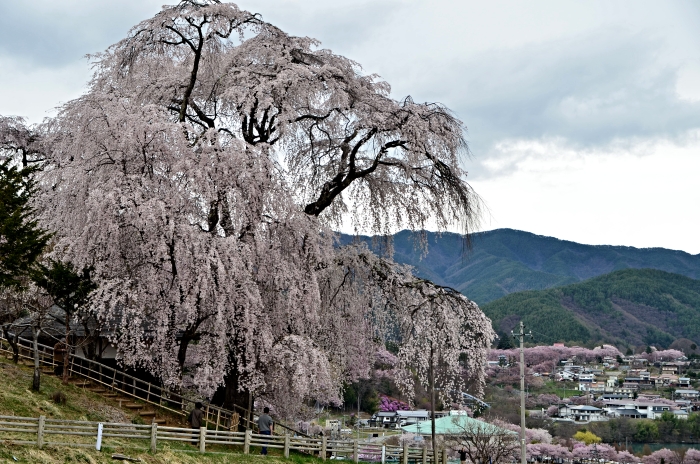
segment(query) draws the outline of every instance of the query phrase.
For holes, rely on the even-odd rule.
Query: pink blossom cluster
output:
[[[383,395],[380,395],[380,399],[379,410],[382,412],[391,412],[401,410],[411,410],[408,404],[404,402],[393,399]]]
[[[560,361],[572,358],[576,358],[580,362],[591,362],[607,356],[612,357],[622,356],[622,354],[616,347],[609,345],[602,345],[604,346],[591,349],[576,346],[572,347],[558,346],[538,346],[524,349],[525,363],[530,366],[537,372],[551,372]],[[516,361],[519,360],[519,349],[515,348],[506,350],[491,350],[489,354],[489,360],[497,361],[500,355],[504,355],[507,359]]]
[[[395,367],[398,362],[398,357],[387,350],[381,347],[375,354],[375,365],[379,368],[384,370],[389,369]]]
[[[558,444],[537,443],[533,444],[527,444],[526,450],[528,458],[543,457],[547,457],[567,459],[603,459],[623,463],[636,463],[640,462],[639,458],[626,451],[616,451],[612,446],[604,444],[590,445],[586,445],[577,441],[571,450],[565,446]],[[661,464],[656,461],[649,464]]]
[[[673,349],[667,350],[654,350],[650,353],[645,352],[637,356],[646,359],[651,362],[664,362],[673,361],[683,356],[683,352]]]
[[[654,452],[651,454],[642,458],[642,464],[700,464],[700,450],[692,448],[687,450],[684,455],[676,451],[664,448]]]
[[[546,429],[534,429],[526,428],[525,432],[526,436],[526,443],[531,444],[552,444],[552,436]],[[495,419],[489,422],[498,427],[515,432],[519,435],[521,431],[521,427],[517,425],[509,423],[499,419]]]

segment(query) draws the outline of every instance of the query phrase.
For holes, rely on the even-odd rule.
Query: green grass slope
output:
[[[160,444],[157,453],[152,454],[147,451],[149,444],[143,441],[122,439],[110,440],[100,452],[92,448],[82,448],[66,446],[46,446],[41,449],[31,445],[14,445],[3,441],[4,433],[0,431],[0,463],[40,463],[44,464],[73,463],[105,463],[124,462],[111,459],[112,453],[120,453],[139,459],[144,463],[153,464],[235,463],[246,464],[308,464],[321,463],[320,459],[294,452],[287,460],[281,454],[283,450],[271,449],[268,457],[260,456],[258,447],[251,450],[257,454],[246,455],[221,445],[211,445],[211,453],[199,454],[196,447],[185,443]],[[120,409],[116,401],[103,398],[97,394],[71,384],[65,385],[53,375],[42,375],[41,389],[37,392],[31,390],[33,368],[14,364],[4,357],[0,357],[0,415],[7,416],[36,417],[42,415],[53,419],[128,423],[136,419],[135,413]],[[51,398],[58,390],[66,396],[65,404],[57,404]],[[60,441],[71,441],[71,436],[61,435]]]
[[[529,290],[538,290],[571,284],[618,270],[649,268],[683,275],[696,279],[700,279],[700,255],[691,255],[684,252],[659,248],[641,249],[630,247],[585,245],[510,229],[501,229],[473,235],[473,249],[466,252],[460,235],[448,233],[440,235],[428,231],[428,253],[423,257],[415,245],[415,237],[408,231],[400,232],[393,236],[394,257],[397,262],[412,265],[420,276],[457,289],[480,305],[495,300],[511,293]],[[375,249],[380,248],[368,237],[359,237]],[[354,239],[344,234],[341,238],[341,243],[346,243]]]
[[[483,311],[490,317],[496,331],[509,333],[521,319],[535,335],[534,343],[570,342],[588,345],[603,342],[625,345],[653,344],[666,347],[679,338],[686,338],[700,344],[700,281],[680,275],[652,269],[626,269],[599,276],[580,283],[545,290],[514,293],[482,306]]]

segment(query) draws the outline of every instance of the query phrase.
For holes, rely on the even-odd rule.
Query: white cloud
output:
[[[669,141],[639,142],[626,148],[620,145],[582,152],[556,142],[521,141],[505,147],[517,168],[502,176],[473,181],[472,185],[486,201],[490,214],[484,222],[484,230],[507,227],[589,244],[609,244],[642,247],[663,247],[700,253],[700,243],[697,239],[698,220],[696,210],[700,202],[700,190],[697,186],[697,174],[700,170],[700,157],[696,156],[700,133],[695,132],[682,144]]]
[[[0,89],[7,89],[1,93],[0,115],[17,115],[25,117],[32,123],[40,122],[44,117],[55,115],[55,108],[61,104],[79,96],[84,90],[90,75],[90,71],[86,59],[60,67],[45,67],[35,66],[13,57],[0,55],[0,67],[3,71],[0,75]]]

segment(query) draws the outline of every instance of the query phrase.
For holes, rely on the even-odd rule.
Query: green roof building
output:
[[[495,435],[504,433],[517,435],[516,432],[504,429],[477,419],[472,418],[466,415],[456,415],[446,416],[435,420],[435,425],[436,435],[457,435],[465,433],[477,433],[487,435]],[[431,435],[431,421],[427,420],[411,425],[401,427],[404,432],[422,435]]]

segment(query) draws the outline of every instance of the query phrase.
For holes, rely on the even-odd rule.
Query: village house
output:
[[[615,393],[603,393],[599,398],[598,396],[598,401],[615,400],[628,400],[629,396],[625,394]]]
[[[678,386],[680,388],[688,388],[691,386],[690,382],[690,378],[686,377],[679,377]]]
[[[606,388],[605,382],[580,382],[577,390],[584,392],[597,393],[601,393],[605,392]]]
[[[608,416],[613,417],[644,418],[653,419],[659,417],[665,412],[669,411],[672,412],[678,408],[675,406],[658,402],[645,401],[641,400],[631,401],[629,400],[619,399],[617,400],[605,400],[603,409],[607,412]]]
[[[417,422],[425,421],[430,419],[430,412],[426,410],[422,410],[408,411],[402,410],[400,411],[396,411],[396,422],[401,426],[409,425],[419,423]]]
[[[681,368],[681,366],[677,363],[666,363],[661,367],[663,375],[664,374],[680,374]]]
[[[694,400],[700,398],[700,392],[696,390],[690,389],[677,389],[674,393],[674,398],[678,398],[690,400]]]
[[[677,385],[679,380],[679,376],[672,374],[664,373],[654,378],[654,383],[657,388],[661,387],[665,387],[675,385]]]
[[[578,405],[574,406],[565,404],[560,404],[558,407],[558,418],[571,420],[575,422],[583,422],[604,421],[608,420],[606,413],[603,409],[587,405]]]
[[[634,408],[620,408],[612,411],[608,413],[610,417],[619,418],[628,418],[632,419],[647,418],[647,414],[642,412]]]

